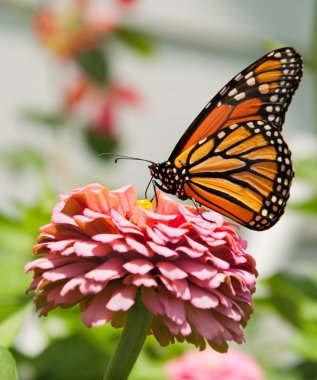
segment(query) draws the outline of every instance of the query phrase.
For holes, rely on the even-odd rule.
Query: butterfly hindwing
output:
[[[169,159],[172,162],[179,154],[203,139],[231,124],[254,120],[266,121],[280,129],[281,129],[284,122],[285,114],[290,103],[293,95],[299,84],[302,74],[302,60],[300,55],[292,48],[283,48],[271,52],[243,70],[224,87],[220,91],[205,107],[185,132],[174,149]]]
[[[188,179],[184,187],[187,196],[208,207],[215,210],[252,229],[263,230],[268,228],[275,224],[284,211],[285,205],[288,198],[293,174],[290,151],[276,126],[256,120],[243,123],[239,123],[226,127],[219,132],[196,144],[187,154],[183,153],[176,161],[186,168]]]

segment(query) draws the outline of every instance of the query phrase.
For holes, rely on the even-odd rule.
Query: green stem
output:
[[[138,357],[144,343],[150,327],[152,316],[150,312],[146,309],[141,300],[140,297],[137,297],[134,306],[128,311],[126,324],[117,347],[110,361],[103,380],[123,380],[127,379]]]

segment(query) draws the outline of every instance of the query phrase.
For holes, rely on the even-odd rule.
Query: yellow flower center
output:
[[[145,200],[137,200],[137,205],[147,210],[150,210],[152,206],[152,202],[147,199],[143,199]]]

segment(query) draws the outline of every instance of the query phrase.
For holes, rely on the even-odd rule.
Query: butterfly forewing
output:
[[[275,224],[283,213],[289,194],[293,173],[290,150],[281,136],[281,131],[285,117],[285,113],[298,86],[302,75],[302,58],[293,48],[282,48],[269,53],[245,69],[229,82],[205,107],[182,136],[172,153],[168,161],[150,166],[152,176],[161,180],[162,184],[157,184],[159,188],[182,199],[189,198],[225,215],[247,227],[256,230],[265,230]]]
[[[241,122],[255,120],[260,120],[269,122],[280,129],[282,127],[287,109],[291,101],[293,95],[299,84],[302,74],[302,60],[300,55],[292,48],[284,48],[273,51],[249,66],[236,76],[225,86],[220,91],[206,106],[197,117],[186,131],[174,149],[169,159],[172,162],[180,153],[189,148],[201,140],[229,125]]]

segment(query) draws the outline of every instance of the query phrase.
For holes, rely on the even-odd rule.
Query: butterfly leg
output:
[[[145,190],[145,199],[148,199],[147,194],[149,188],[151,183],[153,183],[153,178],[152,176]]]
[[[154,195],[151,200],[152,203],[154,198],[155,198],[156,202],[156,210],[158,205],[157,189],[159,186],[157,182],[155,180],[151,179],[152,185],[153,185]]]
[[[203,217],[203,216],[200,211],[199,208],[200,206],[201,208],[201,204],[197,203],[194,198],[190,198],[194,205],[198,214],[202,217]]]
[[[152,197],[151,202],[152,202],[155,197],[156,203],[157,206],[158,204],[157,189],[159,189],[165,193],[174,193],[168,189],[164,188],[164,186],[163,186],[159,183],[154,180],[152,180],[152,183],[155,195]]]
[[[204,217],[199,208],[200,206],[201,208],[201,204],[196,202],[194,198],[190,198],[194,205],[199,216],[204,220],[211,223],[215,223],[215,222]]]

